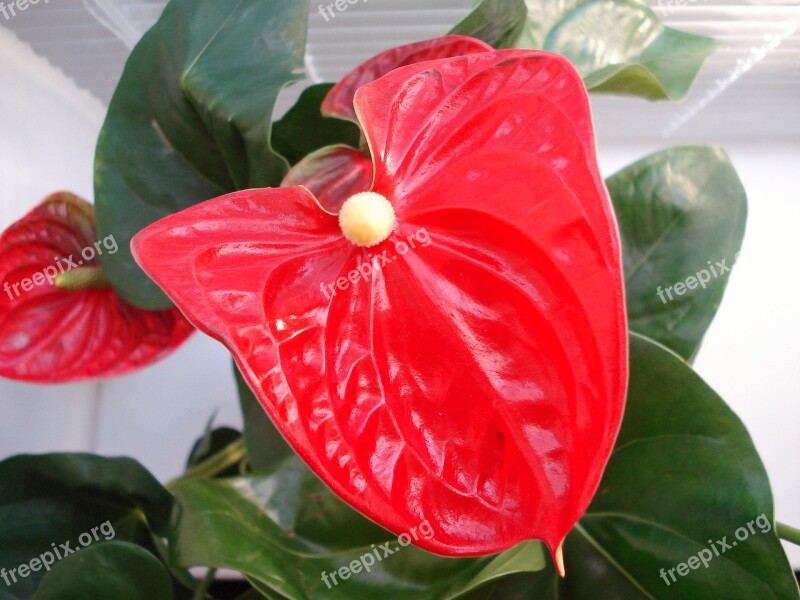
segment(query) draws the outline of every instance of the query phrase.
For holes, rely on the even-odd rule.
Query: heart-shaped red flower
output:
[[[135,259],[196,325],[226,344],[271,418],[302,458],[343,499],[391,531],[401,534],[427,520],[435,533],[417,544],[435,553],[462,556],[498,552],[526,539],[543,539],[554,554],[593,496],[620,426],[627,381],[627,336],[618,234],[608,196],[597,168],[587,93],[577,72],[564,58],[544,52],[510,50],[475,54],[402,67],[357,90],[354,104],[375,161],[372,194],[349,199],[338,218],[325,212],[305,187],[242,191],[203,203],[153,224],[133,238]]]
[[[58,193],[50,196],[23,218],[8,228],[0,238],[0,376],[34,383],[61,383],[127,374],[162,359],[187,339],[194,330],[177,309],[157,312],[147,312],[128,305],[105,283],[98,261],[99,253],[115,253],[119,248],[112,237],[97,241],[94,226],[94,210],[91,204],[69,193]]]

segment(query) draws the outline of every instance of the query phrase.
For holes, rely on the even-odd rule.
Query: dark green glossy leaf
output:
[[[91,538],[91,544],[117,540],[127,540],[152,548],[154,543],[153,532],[160,535],[166,531],[172,507],[172,497],[139,463],[128,459],[110,459],[80,454],[28,456],[13,457],[0,463],[0,567],[10,570],[61,547],[66,542],[72,550]],[[40,570],[8,586],[0,584],[0,599],[29,598],[47,571]]]
[[[164,294],[145,276],[132,259],[128,243],[134,234],[155,220],[222,193],[249,187],[278,186],[285,172],[287,163],[270,148],[271,117],[275,101],[284,84],[301,76],[309,5],[307,0],[227,0],[172,0],[155,26],[143,38],[131,54],[110,106],[98,143],[95,164],[95,194],[99,238],[114,235],[120,249],[116,254],[103,254],[100,259],[113,286],[128,302],[147,309],[161,309],[171,305]]]
[[[796,600],[800,596],[794,576],[773,527],[773,500],[765,471],[746,429],[721,399],[675,353],[634,333],[631,345],[631,377],[628,404],[619,439],[592,505],[565,542],[566,580],[560,580],[551,567],[525,580],[532,592],[528,597],[537,600],[593,600],[597,598],[620,600],[740,600],[748,597],[763,600]],[[682,577],[677,570],[681,563],[686,574]],[[722,539],[732,547],[723,551]]]
[[[702,147],[678,147],[654,154],[609,178],[607,184],[615,207],[623,244],[629,328],[661,342],[688,360],[695,355],[723,297],[729,276],[715,263],[725,261],[725,268],[731,267],[741,246],[744,233],[747,211],[746,193],[727,155],[720,148]]]
[[[258,471],[272,467],[285,458],[294,455],[294,452],[277,429],[239,372],[235,364],[234,369],[244,424],[244,435],[250,467]]]
[[[342,144],[355,148],[359,147],[360,132],[358,126],[350,121],[326,117],[321,114],[320,107],[326,95],[334,84],[322,83],[310,87],[303,91],[298,101],[283,118],[273,124],[272,143],[274,149],[294,165],[313,152],[327,146]]]
[[[111,542],[88,547],[56,564],[46,576],[33,600],[171,600],[173,596],[169,573],[161,562],[149,552],[133,544],[121,542]]]
[[[505,47],[544,49],[564,55],[575,65],[591,91],[636,95],[654,100],[664,99],[677,100],[684,98],[703,64],[717,46],[716,41],[706,37],[681,32],[664,26],[654,12],[645,4],[636,0],[526,0],[522,8],[520,0],[483,0],[471,15],[456,26],[453,32],[477,37],[498,48]],[[502,14],[501,20],[493,23]]]
[[[491,580],[509,573],[541,569],[545,562],[540,542],[529,542],[500,555],[478,559],[452,559],[435,556],[411,546],[402,546],[396,537],[364,518],[339,500],[295,457],[291,457],[264,475],[226,480],[199,480],[178,483],[174,489],[179,507],[170,540],[175,563],[183,566],[200,565],[232,568],[245,573],[253,585],[268,596],[279,594],[292,599],[336,599],[381,598],[387,600],[412,597],[420,599],[443,600],[454,598]],[[357,567],[343,581],[338,571],[362,559],[370,571]],[[427,525],[421,524],[409,537],[426,535]],[[387,556],[380,547],[386,543],[392,554]]]

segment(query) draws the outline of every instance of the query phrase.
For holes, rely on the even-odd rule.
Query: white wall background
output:
[[[240,424],[238,404],[228,353],[213,341],[198,334],[173,356],[145,371],[103,383],[56,386],[33,386],[0,379],[0,459],[16,453],[38,453],[52,451],[89,451],[102,454],[135,456],[163,480],[178,475],[191,444],[202,432],[210,416],[218,411],[217,423]],[[4,229],[53,191],[65,189],[92,200],[92,168],[95,142],[105,114],[105,107],[21,43],[6,29],[0,26],[0,80],[3,92],[0,96],[0,229]]]
[[[800,296],[800,275],[794,261],[800,221],[800,145],[797,140],[775,144],[768,141],[725,143],[750,195],[750,216],[743,254],[731,279],[725,300],[697,362],[697,370],[727,400],[749,428],[771,476],[779,520],[800,525],[800,378],[797,370],[800,357],[800,322],[796,305]],[[218,411],[217,424],[239,425],[240,419],[229,359],[222,347],[199,334],[171,358],[141,373],[99,384],[40,387],[0,380],[0,459],[13,454],[55,451],[89,451],[107,455],[135,456],[164,481],[179,474],[188,449],[211,415]],[[52,191],[65,188],[90,199],[94,143],[106,109],[0,26],[0,229],[10,224]],[[600,151],[603,172],[608,174],[674,141],[622,145],[601,138]],[[796,568],[800,568],[800,551],[787,545]]]

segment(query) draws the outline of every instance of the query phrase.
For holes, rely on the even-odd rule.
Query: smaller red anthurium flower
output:
[[[99,265],[98,258],[101,253],[115,253],[119,248],[112,236],[98,241],[94,233],[94,206],[76,196],[63,192],[51,195],[24,217],[9,227],[0,238],[0,376],[33,383],[61,383],[122,375],[149,365],[163,358],[185,341],[194,330],[177,309],[155,312],[147,312],[128,305],[110,288]]]
[[[598,171],[587,94],[580,76],[566,59],[546,52],[512,50],[475,53],[401,67],[358,89],[353,103],[375,163],[370,188],[348,198],[336,215],[329,214],[305,187],[247,190],[206,202],[152,224],[132,240],[134,258],[195,324],[227,345],[264,408],[300,456],[344,501],[399,535],[427,521],[434,535],[416,542],[425,550],[453,557],[497,553],[527,539],[544,540],[562,573],[561,542],[589,505],[610,455],[621,422],[627,383],[627,337],[619,238],[608,195]]]
[[[447,35],[386,50],[364,62],[349,73],[330,90],[322,104],[321,111],[325,116],[358,122],[354,105],[354,97],[358,88],[379,78],[397,68],[426,61],[483,52],[492,51],[491,47],[482,41],[469,37],[457,35]],[[337,214],[345,200],[357,193],[369,190],[373,179],[373,168],[372,159],[367,149],[357,149],[344,145],[326,146],[311,154],[291,169],[282,183],[282,187],[302,185],[312,192],[326,211]]]

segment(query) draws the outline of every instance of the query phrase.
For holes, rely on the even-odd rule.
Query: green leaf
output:
[[[51,556],[65,544],[71,549],[81,547],[84,542],[92,544],[116,540],[132,541],[148,547],[154,547],[154,534],[161,535],[167,531],[172,505],[172,496],[139,463],[128,459],[110,459],[81,454],[22,456],[13,457],[0,463],[0,568],[13,569],[47,553]],[[41,569],[8,585],[0,585],[0,599],[29,598],[46,572]]]
[[[609,178],[607,184],[614,204],[621,233],[624,258],[629,328],[661,342],[688,360],[695,355],[723,297],[729,275],[715,263],[724,261],[727,269],[735,262],[744,234],[747,211],[746,193],[727,155],[717,147],[677,147],[652,155]],[[695,289],[688,290],[684,284],[690,276],[689,282]],[[674,285],[684,281],[677,291]],[[701,286],[698,276],[705,280]]]
[[[631,341],[631,377],[627,409],[617,444],[592,505],[565,542],[566,580],[560,580],[551,568],[527,579],[533,600],[594,599],[600,589],[603,597],[621,600],[739,600],[746,597],[762,600],[796,600],[800,595],[794,575],[773,528],[773,500],[765,470],[745,428],[723,401],[675,353],[635,333]],[[676,570],[683,563],[684,577]],[[706,568],[698,554],[706,558]]]
[[[178,483],[174,488],[179,507],[170,540],[174,563],[185,566],[202,565],[235,569],[245,573],[254,586],[268,596],[282,595],[297,600],[380,598],[387,600],[405,598],[448,600],[508,573],[538,570],[545,566],[542,545],[538,542],[528,542],[498,556],[478,559],[454,559],[435,556],[412,546],[403,546],[396,537],[366,519],[335,497],[297,457],[291,457],[263,475],[226,480],[198,480]],[[370,572],[356,566],[343,581],[339,570],[355,564],[368,565]],[[408,536],[424,536],[428,526],[423,523]],[[387,543],[392,554],[387,556],[379,546]]]
[[[355,148],[359,148],[360,131],[357,125],[350,121],[323,116],[320,109],[322,101],[334,84],[322,83],[310,87],[304,90],[295,106],[290,109],[282,119],[273,124],[272,143],[274,149],[294,165],[313,152],[327,146],[342,144]]]
[[[234,370],[244,423],[244,435],[250,467],[258,471],[272,467],[285,458],[294,455],[294,452],[272,422],[270,418],[253,393],[234,363]]]
[[[173,594],[169,573],[159,560],[141,547],[126,542],[112,542],[89,547],[60,561],[45,577],[33,600],[172,600]]]
[[[166,297],[134,263],[129,248],[131,236],[154,221],[209,198],[238,189],[279,185],[288,164],[270,148],[271,120],[276,97],[285,84],[301,76],[307,24],[308,0],[227,0],[171,0],[158,22],[133,50],[113,98],[99,138],[95,162],[95,196],[99,238],[114,235],[120,250],[100,257],[108,279],[124,299],[139,307],[156,310],[171,306]]]
[[[520,0],[483,0],[472,14],[454,28],[452,32],[477,37],[498,48],[508,47],[542,49],[564,55],[575,65],[591,91],[634,95],[653,100],[667,99],[676,101],[684,98],[705,61],[716,49],[717,42],[707,37],[681,32],[664,26],[648,6],[637,0],[525,0],[523,7]]]

